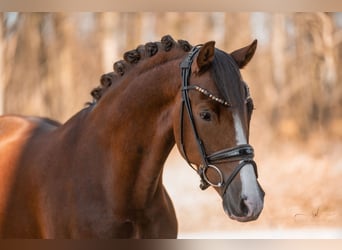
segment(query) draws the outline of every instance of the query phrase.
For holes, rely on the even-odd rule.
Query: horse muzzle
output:
[[[240,222],[246,222],[256,220],[259,216],[263,210],[264,198],[265,193],[257,182],[257,190],[252,195],[241,194],[236,198],[232,195],[232,191],[230,186],[227,191],[222,198],[223,207],[225,212],[231,219],[236,220]]]

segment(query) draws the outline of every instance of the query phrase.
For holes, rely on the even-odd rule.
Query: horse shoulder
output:
[[[56,129],[59,123],[45,118],[32,117],[8,115],[0,116],[0,237],[5,234],[13,231],[5,225],[13,225],[9,223],[7,215],[12,212],[13,208],[16,212],[17,207],[8,207],[17,200],[25,201],[25,197],[21,197],[19,193],[16,193],[16,186],[18,186],[19,177],[23,171],[27,172],[28,166],[23,167],[22,162],[23,153],[27,149],[27,145],[33,137],[34,139],[39,134],[46,134],[46,132]],[[20,185],[25,183],[19,183]]]

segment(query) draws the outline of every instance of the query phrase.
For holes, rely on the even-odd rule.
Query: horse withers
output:
[[[256,41],[229,54],[214,47],[216,43],[211,41],[199,46],[193,46],[183,40],[174,41],[170,36],[164,36],[160,42],[150,42],[124,54],[124,59],[114,64],[114,71],[102,76],[100,86],[91,91],[94,101],[63,124],[44,118],[7,115],[0,117],[0,237],[7,238],[177,238],[177,220],[172,202],[162,182],[163,165],[175,143],[181,154],[200,177],[202,190],[212,185],[222,198],[224,210],[230,218],[240,221],[249,221],[257,219],[263,208],[264,193],[257,180],[257,167],[253,159],[254,153],[249,141],[249,126],[253,108],[253,102],[246,83],[242,79],[239,68],[244,67],[253,56],[257,45]]]

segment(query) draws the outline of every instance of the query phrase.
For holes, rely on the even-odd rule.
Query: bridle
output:
[[[197,85],[189,85],[189,80],[191,73],[191,66],[194,58],[200,49],[201,46],[194,46],[185,59],[180,63],[182,80],[182,102],[180,118],[180,144],[181,150],[189,166],[195,170],[199,175],[201,179],[200,188],[203,190],[210,186],[219,187],[219,188],[223,187],[223,192],[222,197],[226,192],[227,188],[239,172],[245,165],[250,164],[253,166],[255,174],[257,176],[257,166],[253,159],[254,155],[254,149],[248,144],[239,145],[235,147],[221,150],[207,156],[203,142],[200,137],[196,128],[189,95],[189,90],[194,90],[199,92],[224,106],[231,107],[229,101],[217,97],[209,91]],[[202,160],[202,164],[196,169],[191,163],[185,151],[183,126],[184,120],[184,108],[187,112],[188,116]],[[235,168],[228,178],[224,180],[223,174],[219,168],[214,164],[225,161],[239,161],[239,164]],[[220,180],[217,184],[210,181],[207,175],[208,169],[212,169],[218,173]]]

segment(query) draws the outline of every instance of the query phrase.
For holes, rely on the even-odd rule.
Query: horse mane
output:
[[[192,46],[190,43],[184,40],[179,40],[176,42],[170,35],[166,35],[162,37],[160,42],[149,42],[144,45],[139,45],[136,49],[125,52],[123,56],[123,60],[119,60],[113,64],[113,72],[108,73],[101,76],[100,81],[100,85],[91,91],[91,95],[93,98],[93,104],[100,100],[104,93],[123,76],[135,65],[146,58],[152,57],[158,53],[158,51],[163,51],[168,52],[177,47],[182,49],[183,51],[188,52],[191,50]]]

